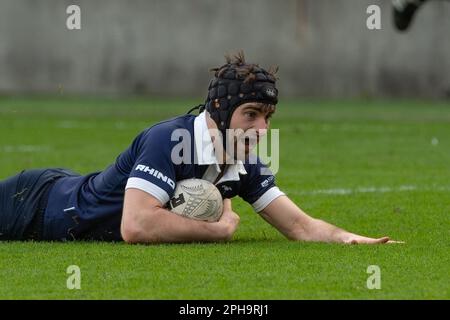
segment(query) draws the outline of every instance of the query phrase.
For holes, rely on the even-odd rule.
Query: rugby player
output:
[[[239,224],[239,215],[233,211],[230,199],[238,195],[249,203],[262,218],[291,240],[361,244],[393,243],[388,237],[370,238],[349,232],[306,214],[276,186],[274,177],[267,168],[251,151],[269,126],[270,118],[276,110],[278,95],[274,70],[267,71],[256,64],[246,63],[242,52],[232,57],[227,57],[226,64],[214,69],[214,76],[209,86],[205,103],[199,107],[199,115],[187,114],[155,124],[138,135],[126,150],[119,155],[114,163],[101,172],[81,175],[66,169],[56,168],[27,170],[0,182],[0,240],[70,241],[75,240],[124,241],[128,243],[169,243],[230,241]],[[171,212],[165,206],[173,195],[177,181],[189,178],[199,178],[213,182],[218,188],[224,200],[224,210],[219,222],[209,222],[190,219]],[[183,155],[184,161],[174,161],[173,150],[180,143],[171,135],[177,130],[183,130],[189,134],[192,142]],[[227,130],[239,130],[243,132],[254,132],[253,143],[249,139],[227,138]],[[213,130],[220,132],[222,137],[211,134]],[[222,158],[217,155],[222,146]],[[230,157],[231,151],[241,151]]]

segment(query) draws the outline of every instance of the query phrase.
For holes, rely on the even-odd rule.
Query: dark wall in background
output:
[[[210,78],[209,68],[224,63],[223,54],[231,50],[244,49],[248,59],[264,66],[279,65],[280,90],[284,96],[357,97],[361,96],[442,98],[450,96],[450,1],[430,1],[419,11],[412,28],[405,33],[399,33],[393,29],[391,1],[341,0],[232,0],[224,1],[202,0],[128,0],[63,1],[59,0],[1,0],[0,5],[0,93],[12,94],[64,92],[74,94],[124,94],[204,95]],[[381,7],[382,29],[374,31],[366,29],[366,7],[374,3]],[[66,28],[66,7],[72,3],[81,6],[81,30],[71,31]]]

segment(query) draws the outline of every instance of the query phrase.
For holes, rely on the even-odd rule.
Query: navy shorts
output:
[[[69,170],[56,168],[54,169],[45,169],[25,170],[14,176],[0,182],[0,240],[41,240],[43,229],[43,218],[50,190],[56,180],[62,177],[79,175]]]

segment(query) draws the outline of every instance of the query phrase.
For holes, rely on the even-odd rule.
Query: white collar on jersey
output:
[[[202,165],[214,165],[216,175],[221,172],[220,167],[214,152],[214,148],[208,128],[206,118],[206,112],[202,112],[194,119],[194,129],[195,151],[197,164]],[[235,164],[231,164],[228,166],[226,171],[218,183],[225,181],[240,181],[239,174],[247,174],[243,163],[241,160],[237,160]],[[205,175],[211,173],[209,167]]]

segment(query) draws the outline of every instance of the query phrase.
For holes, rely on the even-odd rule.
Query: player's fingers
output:
[[[359,243],[364,244],[383,244],[388,242],[389,241],[389,237],[383,237],[381,238],[366,238],[362,239]]]
[[[377,242],[375,243],[381,243],[379,244],[386,243],[391,239],[388,237],[384,237],[377,239]]]
[[[231,201],[232,200],[227,198],[223,200],[223,210],[232,211]]]
[[[391,244],[404,244],[407,242],[401,241],[390,240],[386,243]]]
[[[358,239],[356,239],[350,242],[352,244],[381,244],[386,243],[389,241],[389,237],[384,237],[376,239],[374,238],[362,237]]]

